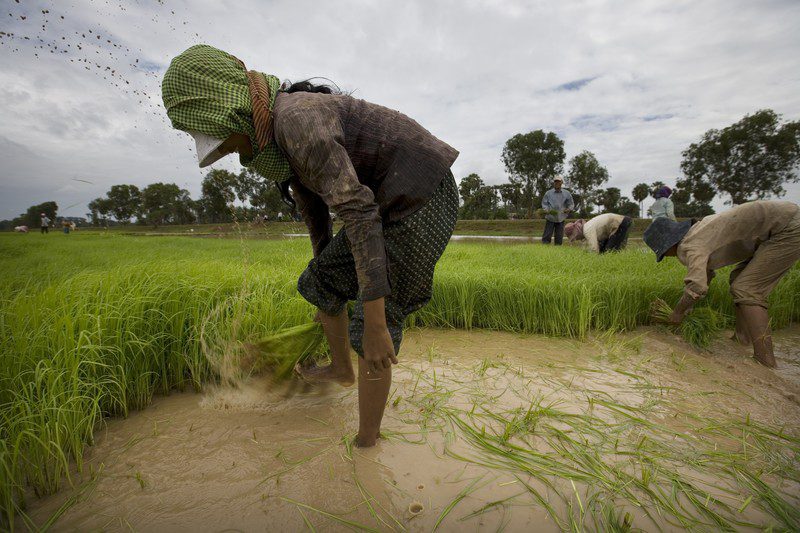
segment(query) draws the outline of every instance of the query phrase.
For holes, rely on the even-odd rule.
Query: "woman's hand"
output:
[[[381,373],[385,369],[390,369],[392,364],[397,364],[397,360],[392,339],[386,324],[384,299],[380,298],[375,300],[364,302],[365,329],[362,340],[362,347],[369,372]]]
[[[682,323],[685,316],[694,308],[695,300],[688,292],[684,291],[683,295],[677,304],[669,318],[669,323],[673,325],[678,325]]]
[[[681,324],[685,315],[677,309],[675,309],[669,316],[666,320],[666,323],[670,325],[677,326]]]

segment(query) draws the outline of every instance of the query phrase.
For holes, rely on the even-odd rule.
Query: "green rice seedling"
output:
[[[71,468],[81,468],[84,448],[103,419],[147,406],[154,395],[190,388],[196,390],[222,378],[208,358],[208,347],[234,348],[243,339],[257,339],[310,322],[314,309],[296,292],[296,280],[311,254],[306,241],[243,241],[170,237],[151,239],[116,234],[96,235],[85,233],[62,239],[35,240],[16,235],[0,235],[0,473],[0,507],[6,524],[12,523],[28,489],[35,494],[53,493],[70,480]],[[632,247],[618,254],[597,256],[573,247],[558,248],[522,245],[452,243],[437,266],[431,303],[410,317],[409,325],[440,327],[480,328],[581,338],[591,331],[624,331],[650,322],[649,306],[652,299],[676,300],[682,289],[683,267],[673,260],[654,265],[652,255]],[[800,320],[800,267],[796,267],[783,278],[770,297],[770,317],[776,328]],[[439,414],[449,406],[440,392],[426,398],[427,429],[400,439],[424,439],[425,431],[454,430],[455,424]],[[711,285],[704,305],[725,317],[733,313],[726,276],[720,274]],[[491,401],[491,394],[476,395],[476,400]],[[421,400],[419,393],[398,405]],[[521,431],[508,439],[529,438]],[[482,416],[479,404],[471,416]]]
[[[463,499],[483,486],[478,484],[483,478],[483,476],[475,479],[457,494],[455,498],[448,503],[444,508],[437,519],[431,531],[437,531],[445,519],[450,513]]]
[[[703,307],[694,309],[684,317],[683,321],[677,328],[681,335],[688,343],[697,348],[707,349],[715,339],[718,334],[726,325],[726,321],[720,313],[708,307]],[[663,300],[657,299],[653,303],[652,312],[654,318],[660,321],[668,321],[673,309]]]
[[[339,524],[358,531],[363,531],[373,533],[379,533],[379,530],[372,528],[351,520],[345,519],[341,517],[295,500],[293,499],[281,496],[280,499],[287,502],[296,505],[299,511],[301,508],[312,511],[333,521]]]
[[[325,341],[325,337],[321,324],[315,322],[289,327],[248,346],[248,352],[252,359],[252,370],[270,369],[275,379],[281,381],[287,379],[291,376],[296,365],[306,360],[311,356],[317,354]]]

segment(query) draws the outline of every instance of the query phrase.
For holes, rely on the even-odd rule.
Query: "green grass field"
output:
[[[202,350],[209,338],[235,341],[251,339],[310,320],[314,310],[296,294],[295,280],[310,258],[310,245],[304,240],[191,239],[180,237],[146,238],[111,233],[80,234],[0,235],[0,331],[0,437],[1,507],[7,518],[20,509],[27,489],[41,495],[59,490],[73,460],[80,469],[83,450],[100,420],[146,406],[154,394],[188,387],[198,389],[214,377]],[[591,330],[625,330],[647,323],[651,300],[657,297],[673,303],[681,293],[684,270],[674,259],[657,264],[651,252],[633,247],[623,253],[599,256],[574,247],[557,248],[526,244],[453,243],[437,268],[432,302],[410,319],[417,326],[491,329],[581,337]],[[778,327],[800,320],[800,268],[794,267],[772,295],[771,317]],[[704,304],[728,316],[732,311],[725,274],[718,275]]]
[[[307,229],[304,223],[287,221],[256,224],[244,222],[238,224],[232,223],[152,226],[131,224],[123,226],[112,226],[107,229],[90,227],[80,229],[78,233],[108,233],[137,235],[146,234],[181,234],[203,236],[211,235],[237,237],[242,234],[252,237],[262,238],[279,237],[284,234],[306,233]],[[526,237],[540,238],[545,224],[545,219],[528,219],[524,220],[457,220],[455,235],[476,235]],[[648,219],[634,219],[630,234],[634,238],[640,237],[646,228],[652,221]],[[333,226],[337,231],[341,226],[341,222],[336,221]]]

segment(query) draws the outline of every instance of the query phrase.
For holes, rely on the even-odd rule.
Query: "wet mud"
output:
[[[96,444],[88,449],[82,475],[74,475],[74,488],[30,503],[29,514],[38,526],[55,517],[53,530],[230,531],[367,530],[452,531],[456,530],[557,531],[575,522],[591,530],[616,521],[645,529],[679,530],[686,525],[641,492],[602,481],[630,470],[634,478],[688,481],[707,499],[704,504],[745,523],[781,526],[781,522],[734,475],[727,479],[712,468],[715,450],[732,454],[755,453],[789,462],[760,477],[788,503],[799,504],[796,456],[783,456],[780,438],[742,445],[741,428],[770,427],[797,438],[800,425],[800,327],[790,328],[775,334],[779,368],[773,371],[756,364],[747,350],[724,338],[708,352],[695,351],[664,329],[646,328],[624,335],[604,335],[582,341],[482,331],[415,330],[408,333],[394,378],[380,443],[374,448],[360,449],[351,445],[357,423],[357,388],[312,387],[290,395],[264,378],[254,378],[236,388],[211,388],[199,394],[183,393],[155,399],[152,406],[125,419],[110,420],[96,434]],[[602,465],[631,465],[608,473],[587,458],[596,453]],[[684,496],[677,496],[692,517],[694,508]],[[616,432],[618,443],[603,435]],[[637,464],[652,461],[650,470]]]

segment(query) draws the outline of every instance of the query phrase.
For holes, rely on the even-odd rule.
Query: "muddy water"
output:
[[[555,430],[580,434],[581,426],[570,425],[569,414],[597,413],[596,423],[612,419],[616,411],[601,411],[600,402],[615,402],[640,411],[647,419],[688,435],[699,430],[692,416],[750,420],[786,428],[800,428],[800,327],[776,334],[780,368],[775,371],[761,367],[731,341],[719,341],[711,352],[696,353],[668,332],[652,329],[622,336],[604,336],[582,342],[502,333],[422,330],[409,332],[395,376],[384,424],[384,439],[373,449],[360,449],[349,446],[357,423],[356,391],[335,386],[296,391],[277,390],[265,379],[255,379],[237,388],[210,389],[201,394],[178,394],[156,399],[151,407],[124,420],[111,420],[97,434],[97,444],[88,450],[84,479],[74,489],[31,503],[31,517],[40,525],[62,508],[55,530],[242,531],[342,530],[361,527],[382,530],[432,531],[438,522],[440,530],[558,531],[560,525],[537,503],[523,482],[535,489],[562,519],[573,514],[591,529],[594,512],[580,513],[591,492],[589,484],[568,482],[553,474],[550,487],[524,471],[487,465],[487,455],[453,421],[469,420],[480,431],[495,432],[497,418],[505,420],[538,404],[567,414],[534,428],[511,425],[511,442],[549,455],[561,440],[550,438]],[[700,487],[738,509],[750,494],[686,463],[672,466]],[[645,510],[622,498],[613,505],[621,517],[627,512],[635,527],[655,528]],[[775,524],[767,511],[752,503],[739,516],[757,524]],[[697,433],[700,442],[715,449],[734,446],[724,435]],[[799,487],[790,480],[773,479],[788,500],[800,503]],[[628,460],[602,452],[602,437],[595,445],[609,464]],[[678,528],[656,514],[655,522],[667,530]],[[584,427],[588,439],[594,439],[591,427]]]

